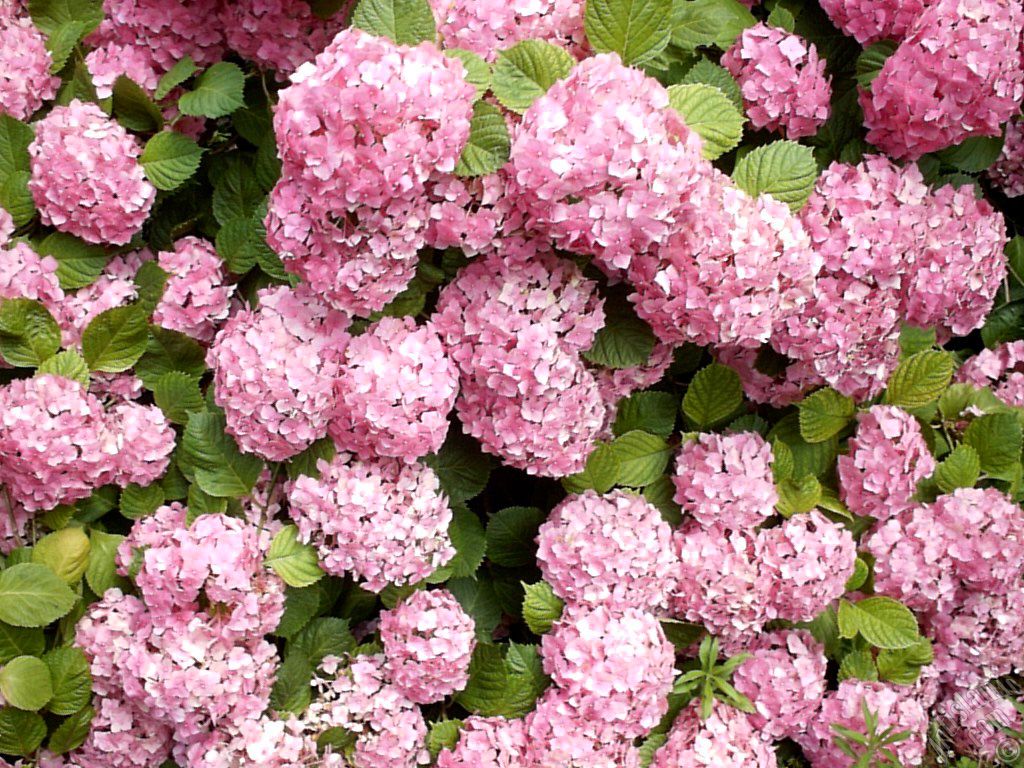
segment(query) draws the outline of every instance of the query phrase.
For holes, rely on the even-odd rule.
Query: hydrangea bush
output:
[[[0,768],[974,768],[1024,765],[1024,219],[1024,8],[1015,0],[0,0]]]

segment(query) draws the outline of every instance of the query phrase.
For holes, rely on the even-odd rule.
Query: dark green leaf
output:
[[[488,559],[499,565],[509,567],[525,567],[536,563],[536,545],[535,541],[539,527],[548,516],[541,510],[533,507],[509,507],[494,514],[488,522],[486,531]]]
[[[453,503],[468,501],[478,495],[484,488],[495,464],[493,457],[482,453],[477,442],[453,427],[449,432],[446,440],[439,452],[427,456],[423,460],[438,476],[443,490]]]
[[[353,13],[351,22],[353,26],[375,35],[387,38],[400,45],[416,45],[425,41],[434,41],[436,37],[436,27],[433,12],[427,0],[359,0]]]
[[[0,754],[29,756],[40,746],[47,733],[46,725],[41,716],[33,712],[28,712],[10,707],[3,707],[0,711]]]
[[[49,711],[58,715],[72,715],[88,704],[92,693],[92,681],[89,662],[85,655],[80,649],[72,647],[53,649],[43,657],[51,678],[53,694],[48,706]]]
[[[241,453],[233,439],[226,431],[225,419],[223,415],[205,412],[198,412],[191,415],[186,426],[182,441],[183,455],[194,469],[196,481],[205,493],[218,497],[242,497],[250,492],[263,468],[263,462],[256,456]]]
[[[742,405],[743,395],[739,377],[732,369],[717,363],[712,363],[695,374],[684,396],[682,403],[682,412],[698,430],[705,430],[724,422]]]
[[[474,105],[469,138],[454,170],[455,175],[465,177],[482,176],[495,172],[505,165],[509,158],[510,140],[504,117],[500,109],[481,100]]]
[[[158,189],[164,191],[172,191],[178,188],[195,174],[199,167],[204,150],[188,137],[176,132],[166,131],[156,134],[148,141],[140,158],[141,163],[150,182]]]
[[[214,64],[201,75],[197,79],[193,90],[182,95],[177,104],[182,114],[200,117],[217,118],[227,116],[244,105],[244,74],[238,65],[228,62],[219,62]]]
[[[150,133],[158,131],[163,127],[163,116],[161,111],[144,90],[137,84],[125,75],[121,75],[116,80],[113,87],[113,110],[118,121],[126,128],[131,131],[143,133]]]

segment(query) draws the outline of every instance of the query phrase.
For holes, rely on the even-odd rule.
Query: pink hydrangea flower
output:
[[[51,256],[41,257],[26,243],[17,243],[8,250],[0,251],[0,300],[22,298],[40,302],[56,319],[65,297],[56,274],[58,267],[56,259]]]
[[[338,407],[328,431],[340,449],[358,454],[361,458],[398,457],[410,462],[440,449],[448,431],[448,416],[454,405],[458,389],[458,370],[447,354],[445,345],[431,322],[419,327],[412,318],[385,317],[351,340],[346,349],[344,363],[336,380]]]
[[[92,702],[95,712],[85,744],[68,755],[67,768],[151,768],[159,765],[171,756],[172,730],[170,725],[136,710],[132,705],[118,696],[96,696]]]
[[[1005,141],[1001,152],[995,163],[988,170],[986,175],[1009,197],[1014,198],[1024,195],[1024,124],[1018,119],[1011,119],[1006,125]]]
[[[93,243],[126,244],[142,227],[154,202],[156,190],[147,180],[138,159],[142,151],[137,141],[97,106],[75,99],[66,107],[58,106],[35,125],[35,138],[28,148],[31,159],[31,178],[28,185],[44,223]]]
[[[761,22],[743,30],[736,42],[722,55],[721,64],[736,78],[743,96],[746,112],[755,128],[781,132],[790,139],[813,135],[828,119],[832,94],[830,80],[825,74],[825,60],[819,57],[815,46],[797,35]]]
[[[562,689],[552,686],[538,699],[535,709],[525,717],[527,748],[527,758],[524,764],[534,768],[640,768],[638,749],[614,727],[609,728],[606,722],[588,715],[589,711],[583,709],[579,698]]]
[[[430,468],[419,463],[405,464],[397,460],[353,461],[345,454],[338,454],[332,462],[318,461],[319,479],[303,475],[296,479],[288,493],[290,513],[298,525],[302,540],[316,545],[324,571],[337,575],[351,572],[367,590],[379,592],[389,584],[402,585],[422,580],[455,556],[447,530],[453,516],[447,500],[441,493],[439,480]]]
[[[956,373],[956,381],[969,383],[977,387],[991,387],[998,398],[1008,405],[1015,406],[1024,406],[1024,341],[1016,341],[1003,344],[993,349],[985,349],[967,360]]]
[[[157,63],[155,52],[150,48],[130,43],[109,42],[101,47],[95,48],[86,55],[85,62],[98,97],[104,99],[112,96],[114,84],[120,76],[126,76],[151,95],[156,91],[164,68]]]
[[[583,26],[584,2],[577,0],[517,0],[508,3],[498,0],[431,0],[439,34],[445,48],[460,48],[474,52],[492,62],[499,52],[523,40],[538,39],[568,48],[575,53],[581,53],[586,46]]]
[[[154,310],[152,318],[157,325],[184,333],[202,342],[213,341],[217,324],[228,316],[231,297],[235,286],[227,283],[223,262],[210,243],[195,237],[186,237],[176,242],[173,251],[159,252],[156,263],[169,274],[162,298]]]
[[[444,748],[437,757],[437,768],[518,768],[525,764],[527,744],[524,722],[520,719],[507,720],[499,717],[488,717],[470,716],[464,720],[460,730],[459,739],[454,749]]]
[[[656,609],[665,605],[677,563],[671,545],[671,530],[657,509],[640,496],[617,490],[602,496],[590,489],[581,494],[570,496],[553,509],[548,519],[539,529],[537,558],[544,578],[551,586],[555,594],[572,604],[616,608]]]
[[[412,701],[422,704],[435,702],[464,688],[469,679],[468,668],[476,644],[474,619],[465,612],[451,593],[445,590],[416,592],[392,610],[381,612],[380,631],[386,659],[385,668],[392,683]]]
[[[835,26],[864,46],[886,39],[899,42],[904,38],[917,19],[934,0],[821,0],[821,5]]]
[[[1019,742],[1003,729],[1019,732],[1024,725],[1020,714],[1011,701],[1000,695],[996,686],[983,686],[972,690],[960,691],[946,695],[933,709],[933,719],[937,724],[939,734],[948,738],[960,754],[997,763],[1016,755],[1020,748]]]
[[[707,720],[701,720],[699,715],[700,701],[693,701],[680,712],[669,731],[667,742],[655,752],[651,768],[777,768],[776,754],[768,742],[762,740],[749,715],[718,702]]]
[[[731,368],[739,375],[745,395],[754,402],[770,404],[778,409],[798,402],[809,392],[824,383],[811,362],[790,360],[781,356],[769,346],[763,346],[759,349],[733,346],[720,346],[711,351],[717,361]],[[761,356],[765,355],[770,362],[765,364]]]
[[[46,40],[29,18],[0,14],[0,114],[5,114],[19,120],[28,120],[46,102],[53,99],[61,82],[60,78],[49,73],[52,62],[51,56],[45,45]]]
[[[138,298],[138,289],[133,279],[141,263],[149,257],[148,250],[114,257],[95,281],[70,294],[59,304],[57,317],[62,333],[62,345],[67,349],[81,346],[82,334],[94,318],[106,310],[126,305]]]
[[[868,128],[867,141],[898,159],[916,159],[923,155],[958,143],[971,136],[999,136],[1002,124],[1018,113],[1024,90],[1024,68],[1018,51],[1024,22],[1024,11],[1018,3],[995,0],[935,0],[912,24],[905,39],[860,98]]]
[[[730,435],[702,434],[695,440],[684,442],[676,459],[673,481],[675,488],[674,501],[704,528],[716,527],[735,530],[753,529],[773,515],[778,496],[772,472],[773,453],[770,445],[757,433],[746,432]]]
[[[106,415],[109,429],[117,436],[117,472],[112,481],[122,487],[132,484],[148,486],[164,475],[169,464],[170,456],[175,446],[176,434],[161,409],[154,405],[142,405],[132,402],[123,402],[113,406]]]
[[[285,460],[299,453],[314,441],[325,436],[337,402],[334,386],[348,339],[349,316],[330,309],[308,292],[282,287],[261,290],[258,308],[236,312],[217,335],[207,355],[207,362],[214,370],[215,400],[225,411],[228,432],[238,440],[240,449],[272,461]]]
[[[837,464],[841,498],[854,514],[872,516],[882,520],[894,517],[908,507],[920,481],[934,473],[936,463],[924,440],[920,425],[912,415],[897,407],[878,405],[858,414],[856,432],[849,442],[848,454],[839,457]]]

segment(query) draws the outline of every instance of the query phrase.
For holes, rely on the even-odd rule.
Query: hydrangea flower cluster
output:
[[[966,382],[978,387],[990,387],[997,397],[1009,406],[1024,406],[1024,340],[1002,344],[993,349],[985,349],[967,360],[957,371],[956,378],[959,382]]]
[[[471,51],[490,61],[494,60],[499,52],[523,40],[544,40],[566,48],[573,52],[581,52],[585,47],[583,18],[585,3],[579,0],[516,0],[508,3],[492,0],[429,0],[437,23],[438,33],[446,48],[457,48]]]
[[[821,0],[820,4],[835,26],[854,38],[864,46],[883,40],[902,41],[916,20],[934,0]]]
[[[454,749],[445,748],[438,754],[437,763],[438,768],[514,768],[525,763],[527,751],[526,734],[523,719],[508,720],[504,718],[472,716],[464,720],[460,730],[459,739]]]
[[[989,178],[1002,189],[1007,196],[1013,198],[1024,195],[1024,123],[1017,119],[1007,123],[1004,143],[1000,154],[996,161],[987,171]]]
[[[195,237],[187,237],[176,242],[173,251],[162,251],[157,256],[157,263],[169,276],[161,300],[153,311],[153,322],[165,328],[182,332],[201,342],[212,342],[217,324],[227,318],[234,286],[227,283],[223,263],[210,243]]]
[[[27,243],[17,242],[9,250],[3,251],[0,260],[0,299],[28,299],[39,302],[53,315],[59,317],[65,296],[57,277],[58,262],[51,256],[41,257]]]
[[[40,108],[44,102],[51,100],[56,94],[61,79],[50,73],[52,58],[45,45],[45,38],[28,19],[0,9],[0,114],[5,114],[20,120],[26,120]]]
[[[680,765],[701,768],[777,768],[776,754],[759,735],[750,716],[730,707],[718,706],[707,719],[701,719],[699,712],[700,701],[693,701],[679,713],[669,733],[667,742],[655,752],[651,768],[675,768]]]
[[[799,36],[761,22],[744,30],[734,44],[723,54],[721,63],[736,79],[740,86],[746,112],[755,128],[781,132],[790,139],[814,135],[830,116],[831,84],[825,73],[825,60],[819,58],[816,47]]]
[[[324,49],[342,26],[338,16],[322,19],[316,16],[308,3],[297,0],[243,0],[239,2],[222,2],[218,19],[224,31],[226,45],[240,55],[264,68],[276,71],[279,79],[284,79]]]

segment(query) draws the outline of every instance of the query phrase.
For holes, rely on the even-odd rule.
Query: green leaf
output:
[[[671,40],[674,45],[686,51],[693,51],[700,46],[715,45],[724,50],[730,46],[744,29],[754,25],[757,21],[747,8],[736,0],[677,0],[673,3]]]
[[[133,279],[136,287],[138,297],[137,302],[139,306],[145,314],[150,315],[162,299],[169,276],[155,261],[146,261],[138,269]]]
[[[67,291],[90,285],[98,278],[107,264],[109,257],[101,246],[89,244],[69,234],[53,232],[41,241],[37,249],[40,256],[51,256],[58,262],[57,277],[61,288]]]
[[[584,21],[587,38],[593,49],[598,53],[617,52],[626,66],[637,65],[655,58],[666,48],[672,34],[672,0],[587,0]]]
[[[678,526],[682,520],[682,509],[674,500],[675,487],[669,475],[663,475],[654,482],[644,487],[643,494],[644,499],[654,506],[660,511],[662,518],[672,526]]]
[[[182,84],[197,71],[197,66],[190,55],[186,55],[183,59],[179,60],[175,65],[160,78],[159,82],[154,94],[154,98],[159,101],[166,97],[174,88]]]
[[[433,12],[427,0],[359,0],[353,13],[351,22],[352,26],[378,36],[385,37],[400,45],[416,45],[425,41],[435,41],[437,34]]]
[[[540,526],[548,516],[541,510],[534,507],[510,507],[493,514],[487,524],[486,534],[488,559],[501,566],[517,568],[530,566],[536,564],[536,547],[535,540]]]
[[[464,502],[474,498],[484,489],[495,463],[493,457],[483,454],[477,442],[456,429],[450,429],[447,438],[438,453],[429,455],[422,460],[431,467],[438,476],[443,490],[452,503]]]
[[[649,325],[637,316],[632,306],[627,300],[625,291],[618,290],[610,293],[606,298],[605,306],[606,320],[605,324],[598,332],[591,348],[583,352],[583,357],[590,362],[609,368],[620,369],[646,364],[655,345],[655,337]]]
[[[682,400],[682,411],[697,430],[706,430],[724,422],[742,405],[743,397],[742,386],[738,375],[732,369],[717,363],[712,363],[695,374]]]
[[[457,578],[472,577],[483,561],[486,550],[486,540],[484,528],[476,514],[465,506],[455,505],[453,511],[453,517],[448,530],[456,554],[454,558],[445,565],[439,568],[427,579],[428,583],[439,583],[453,577]]]
[[[845,587],[844,591],[849,592],[856,591],[864,585],[869,575],[869,570],[868,566],[864,560],[859,557],[855,559],[854,572],[847,581]]]
[[[12,174],[18,172],[28,172],[30,168],[30,157],[28,153],[28,147],[34,139],[33,129],[28,125],[5,114],[0,114],[0,183]]]
[[[216,118],[227,116],[244,105],[244,74],[238,65],[228,62],[219,62],[214,64],[201,75],[197,79],[193,90],[182,95],[178,103],[181,113],[190,116]]]
[[[289,639],[293,637],[303,629],[318,612],[320,597],[320,591],[319,586],[316,585],[304,588],[285,587],[285,609],[277,628],[271,634]]]
[[[703,155],[706,159],[713,160],[735,148],[742,140],[745,117],[724,92],[712,85],[704,84],[677,84],[669,88],[670,106],[682,116],[688,126],[703,138]]]
[[[60,328],[47,309],[38,302],[27,299],[0,299],[0,353],[9,364],[16,367],[37,367],[60,349]]]
[[[83,22],[86,32],[90,32],[98,26],[103,18],[102,0],[30,0],[28,7],[29,13],[36,26],[42,31],[48,35],[54,34],[62,26],[73,21]]]
[[[3,707],[0,711],[0,754],[29,756],[40,746],[47,733],[47,728],[44,720],[39,714],[16,709],[11,707]]]
[[[780,4],[777,4],[771,11],[767,19],[767,24],[770,26],[780,28],[791,34],[794,33],[796,21],[792,13]]]
[[[122,372],[132,367],[146,351],[149,332],[149,328],[145,312],[137,306],[130,305],[106,310],[94,318],[85,329],[82,338],[82,349],[84,358],[91,370],[110,373]]]
[[[289,524],[283,528],[275,535],[264,563],[275,571],[287,585],[294,587],[308,587],[323,578],[324,573],[320,568],[316,550],[310,545],[304,544],[299,540],[298,529],[295,525]]]
[[[86,582],[95,594],[102,597],[107,590],[121,584],[121,579],[116,572],[116,556],[118,547],[125,537],[121,535],[107,533],[93,529],[90,533],[90,548],[89,561],[85,576]]]
[[[560,619],[564,606],[563,601],[555,595],[547,582],[541,581],[534,584],[523,583],[525,594],[523,605],[523,618],[530,630],[539,635],[547,633],[555,622]]]
[[[459,59],[462,63],[466,71],[466,81],[476,87],[476,99],[480,100],[491,86],[492,80],[492,72],[491,65],[477,53],[461,48],[450,48],[443,51],[446,56]]]
[[[199,167],[204,150],[188,137],[176,132],[166,131],[156,134],[148,140],[141,156],[140,161],[150,182],[158,189],[164,191],[172,191],[178,188],[195,174]]]
[[[188,512],[186,521],[189,526],[196,519],[205,514],[224,514],[227,510],[228,499],[212,496],[206,493],[197,485],[190,485],[187,494],[187,504]]]
[[[88,26],[84,21],[74,20],[63,23],[47,36],[46,47],[51,56],[50,73],[57,74],[64,68],[72,51],[84,37]]]
[[[182,333],[151,325],[145,352],[135,365],[134,373],[141,378],[147,389],[154,390],[161,376],[170,371],[182,371],[197,379],[207,371],[205,360],[205,351],[197,342]]]
[[[289,644],[289,653],[293,652],[301,654],[312,666],[317,667],[325,656],[343,657],[355,649],[356,641],[352,633],[347,619],[332,617],[321,617],[313,620],[297,633]]]
[[[922,667],[932,663],[934,659],[932,644],[927,638],[923,638],[916,643],[904,649],[880,651],[877,658],[878,678],[900,685],[912,685],[917,681]]]
[[[443,720],[431,723],[427,738],[427,746],[432,758],[436,759],[439,753],[445,749],[453,750],[458,743],[462,720]]]
[[[934,328],[924,329],[906,324],[901,327],[900,338],[900,348],[902,357],[909,357],[918,352],[930,349],[936,345],[936,332]]]
[[[863,88],[868,88],[881,71],[886,61],[897,50],[897,43],[887,40],[883,40],[870,45],[858,56],[855,66],[856,80]]]
[[[926,350],[915,354],[900,363],[889,379],[885,396],[886,403],[908,409],[918,408],[935,402],[950,383],[954,370],[952,357],[946,352],[934,350]]]
[[[648,768],[652,764],[655,753],[668,741],[668,734],[663,732],[653,732],[641,745],[637,750],[638,764],[640,768]]]
[[[820,478],[832,469],[838,453],[838,440],[835,436],[820,443],[807,443],[800,433],[798,413],[790,413],[778,421],[768,434],[766,439],[773,444],[773,448],[778,458],[779,450],[776,443],[785,444],[792,462],[792,470],[789,476],[798,477],[809,474]]]
[[[236,219],[250,219],[264,198],[264,193],[250,168],[240,162],[232,162],[216,178],[212,204],[214,216],[219,224],[224,226]]]
[[[776,505],[776,509],[785,519],[797,514],[807,513],[817,506],[822,496],[822,488],[820,482],[812,475],[805,475],[798,479],[788,478],[781,480],[778,484],[779,501]]]
[[[494,95],[504,107],[522,114],[557,81],[566,77],[576,63],[571,55],[562,48],[541,40],[525,40],[499,53],[495,65],[491,87]]]
[[[1004,343],[1024,338],[1024,301],[1015,301],[999,307],[989,314],[981,331],[982,340],[986,347],[992,348]]]
[[[62,722],[52,733],[47,746],[50,751],[56,754],[64,754],[80,747],[85,741],[91,731],[91,723],[95,713],[92,706],[87,706]]]
[[[35,628],[26,628],[16,627],[0,622],[0,664],[5,664],[13,658],[23,655],[37,656],[42,654],[45,649],[46,640],[42,630]]]
[[[980,476],[981,468],[980,455],[970,444],[961,444],[954,449],[937,467],[934,474],[936,484],[942,493],[950,493],[958,488],[971,488],[975,486]]]
[[[28,186],[30,178],[30,173],[26,171],[15,171],[0,183],[0,204],[11,216],[16,228],[24,227],[35,218],[37,212],[35,206],[34,200]]]
[[[190,416],[182,440],[183,456],[195,471],[196,482],[204,492],[216,497],[244,497],[250,492],[263,468],[263,463],[258,457],[240,452],[234,440],[226,431],[226,422],[223,414],[198,412]]]
[[[496,172],[509,160],[510,140],[504,117],[500,109],[488,103],[480,101],[474,105],[469,138],[462,152],[454,170],[455,175],[466,177],[481,176]]]
[[[959,144],[948,147],[935,154],[945,165],[951,166],[966,173],[979,173],[985,170],[997,160],[1003,148],[1003,137],[973,136],[966,139]]]
[[[798,404],[800,433],[804,440],[809,443],[824,442],[840,432],[852,421],[855,415],[855,405],[853,399],[842,395],[829,387],[815,391]]]
[[[288,713],[299,715],[309,706],[312,697],[311,684],[313,669],[309,662],[302,656],[297,654],[289,654],[278,668],[276,678],[270,694],[270,709],[277,712]]]
[[[1004,413],[985,414],[973,420],[968,426],[963,435],[964,444],[973,448],[977,453],[981,470],[991,477],[1010,480],[1021,458],[1022,432],[1021,424],[1014,414]]]
[[[468,614],[474,618],[477,638],[483,642],[489,642],[495,629],[502,618],[502,610],[491,579],[482,573],[476,578],[453,578],[447,584],[448,589]]]
[[[726,69],[706,58],[701,57],[679,82],[683,84],[707,84],[715,87],[722,91],[736,108],[742,112],[743,108],[742,95],[738,83]]]
[[[0,690],[7,704],[22,710],[37,711],[46,705],[53,695],[53,687],[49,668],[46,663],[32,656],[20,656],[9,661],[0,671]]]
[[[512,642],[507,646],[505,660],[509,683],[502,715],[507,718],[522,717],[534,709],[537,699],[550,684],[550,679],[544,672],[538,646]]]
[[[653,391],[640,391],[619,402],[617,416],[613,426],[614,434],[619,435],[638,429],[667,438],[674,432],[677,411],[676,398],[669,393]]]
[[[563,478],[562,485],[569,493],[579,493],[591,488],[600,493],[604,493],[610,490],[617,482],[620,471],[620,462],[617,454],[608,443],[597,443],[588,457],[586,464],[582,472]]]
[[[162,112],[149,96],[140,86],[125,75],[120,75],[116,80],[113,87],[113,111],[118,121],[128,130],[141,133],[149,133],[159,131],[163,126],[164,122]]]
[[[48,706],[49,711],[58,715],[72,715],[88,704],[92,693],[92,682],[89,663],[83,652],[76,647],[53,649],[42,658],[48,668],[53,688],[53,693]]]
[[[128,485],[122,492],[120,498],[120,511],[123,516],[131,520],[137,520],[152,515],[166,500],[163,487],[159,483],[155,482],[145,487],[135,484]]]
[[[90,540],[81,527],[69,527],[48,534],[38,541],[32,550],[32,562],[46,566],[55,573],[69,585],[74,586],[80,581],[86,570],[89,558]]]
[[[43,627],[67,614],[78,599],[61,578],[48,567],[37,563],[22,563],[10,567],[0,573],[0,620],[15,627]]]
[[[736,164],[733,174],[733,180],[742,189],[753,197],[768,193],[781,202],[788,204],[795,213],[806,203],[814,187],[818,173],[817,165],[811,148],[788,140],[780,140],[756,148],[743,156]]]
[[[493,716],[501,714],[504,710],[509,677],[505,662],[499,647],[492,644],[478,643],[473,653],[469,668],[469,680],[465,688],[455,695],[456,702],[470,712],[484,716]]]
[[[628,487],[641,488],[657,480],[664,472],[670,458],[671,450],[664,438],[638,430],[633,430],[617,438],[612,442],[611,447],[617,458],[619,468],[617,484]]]
[[[158,380],[153,390],[154,399],[169,421],[179,424],[187,424],[191,413],[205,411],[205,402],[199,388],[197,380],[193,377],[181,371],[172,371],[162,375]]]
[[[895,649],[906,648],[918,642],[920,638],[917,622],[912,612],[899,602],[887,597],[869,597],[857,603],[841,600],[839,612],[839,625],[841,634],[845,637],[851,637],[859,632],[871,644],[882,649]]]
[[[838,676],[839,681],[853,678],[868,681],[877,681],[879,676],[873,656],[869,650],[864,649],[851,651],[841,660]]]
[[[328,437],[315,441],[308,448],[289,461],[286,466],[287,474],[290,480],[294,480],[303,475],[318,478],[320,473],[316,465],[320,459],[330,462],[338,452],[332,438]]]

